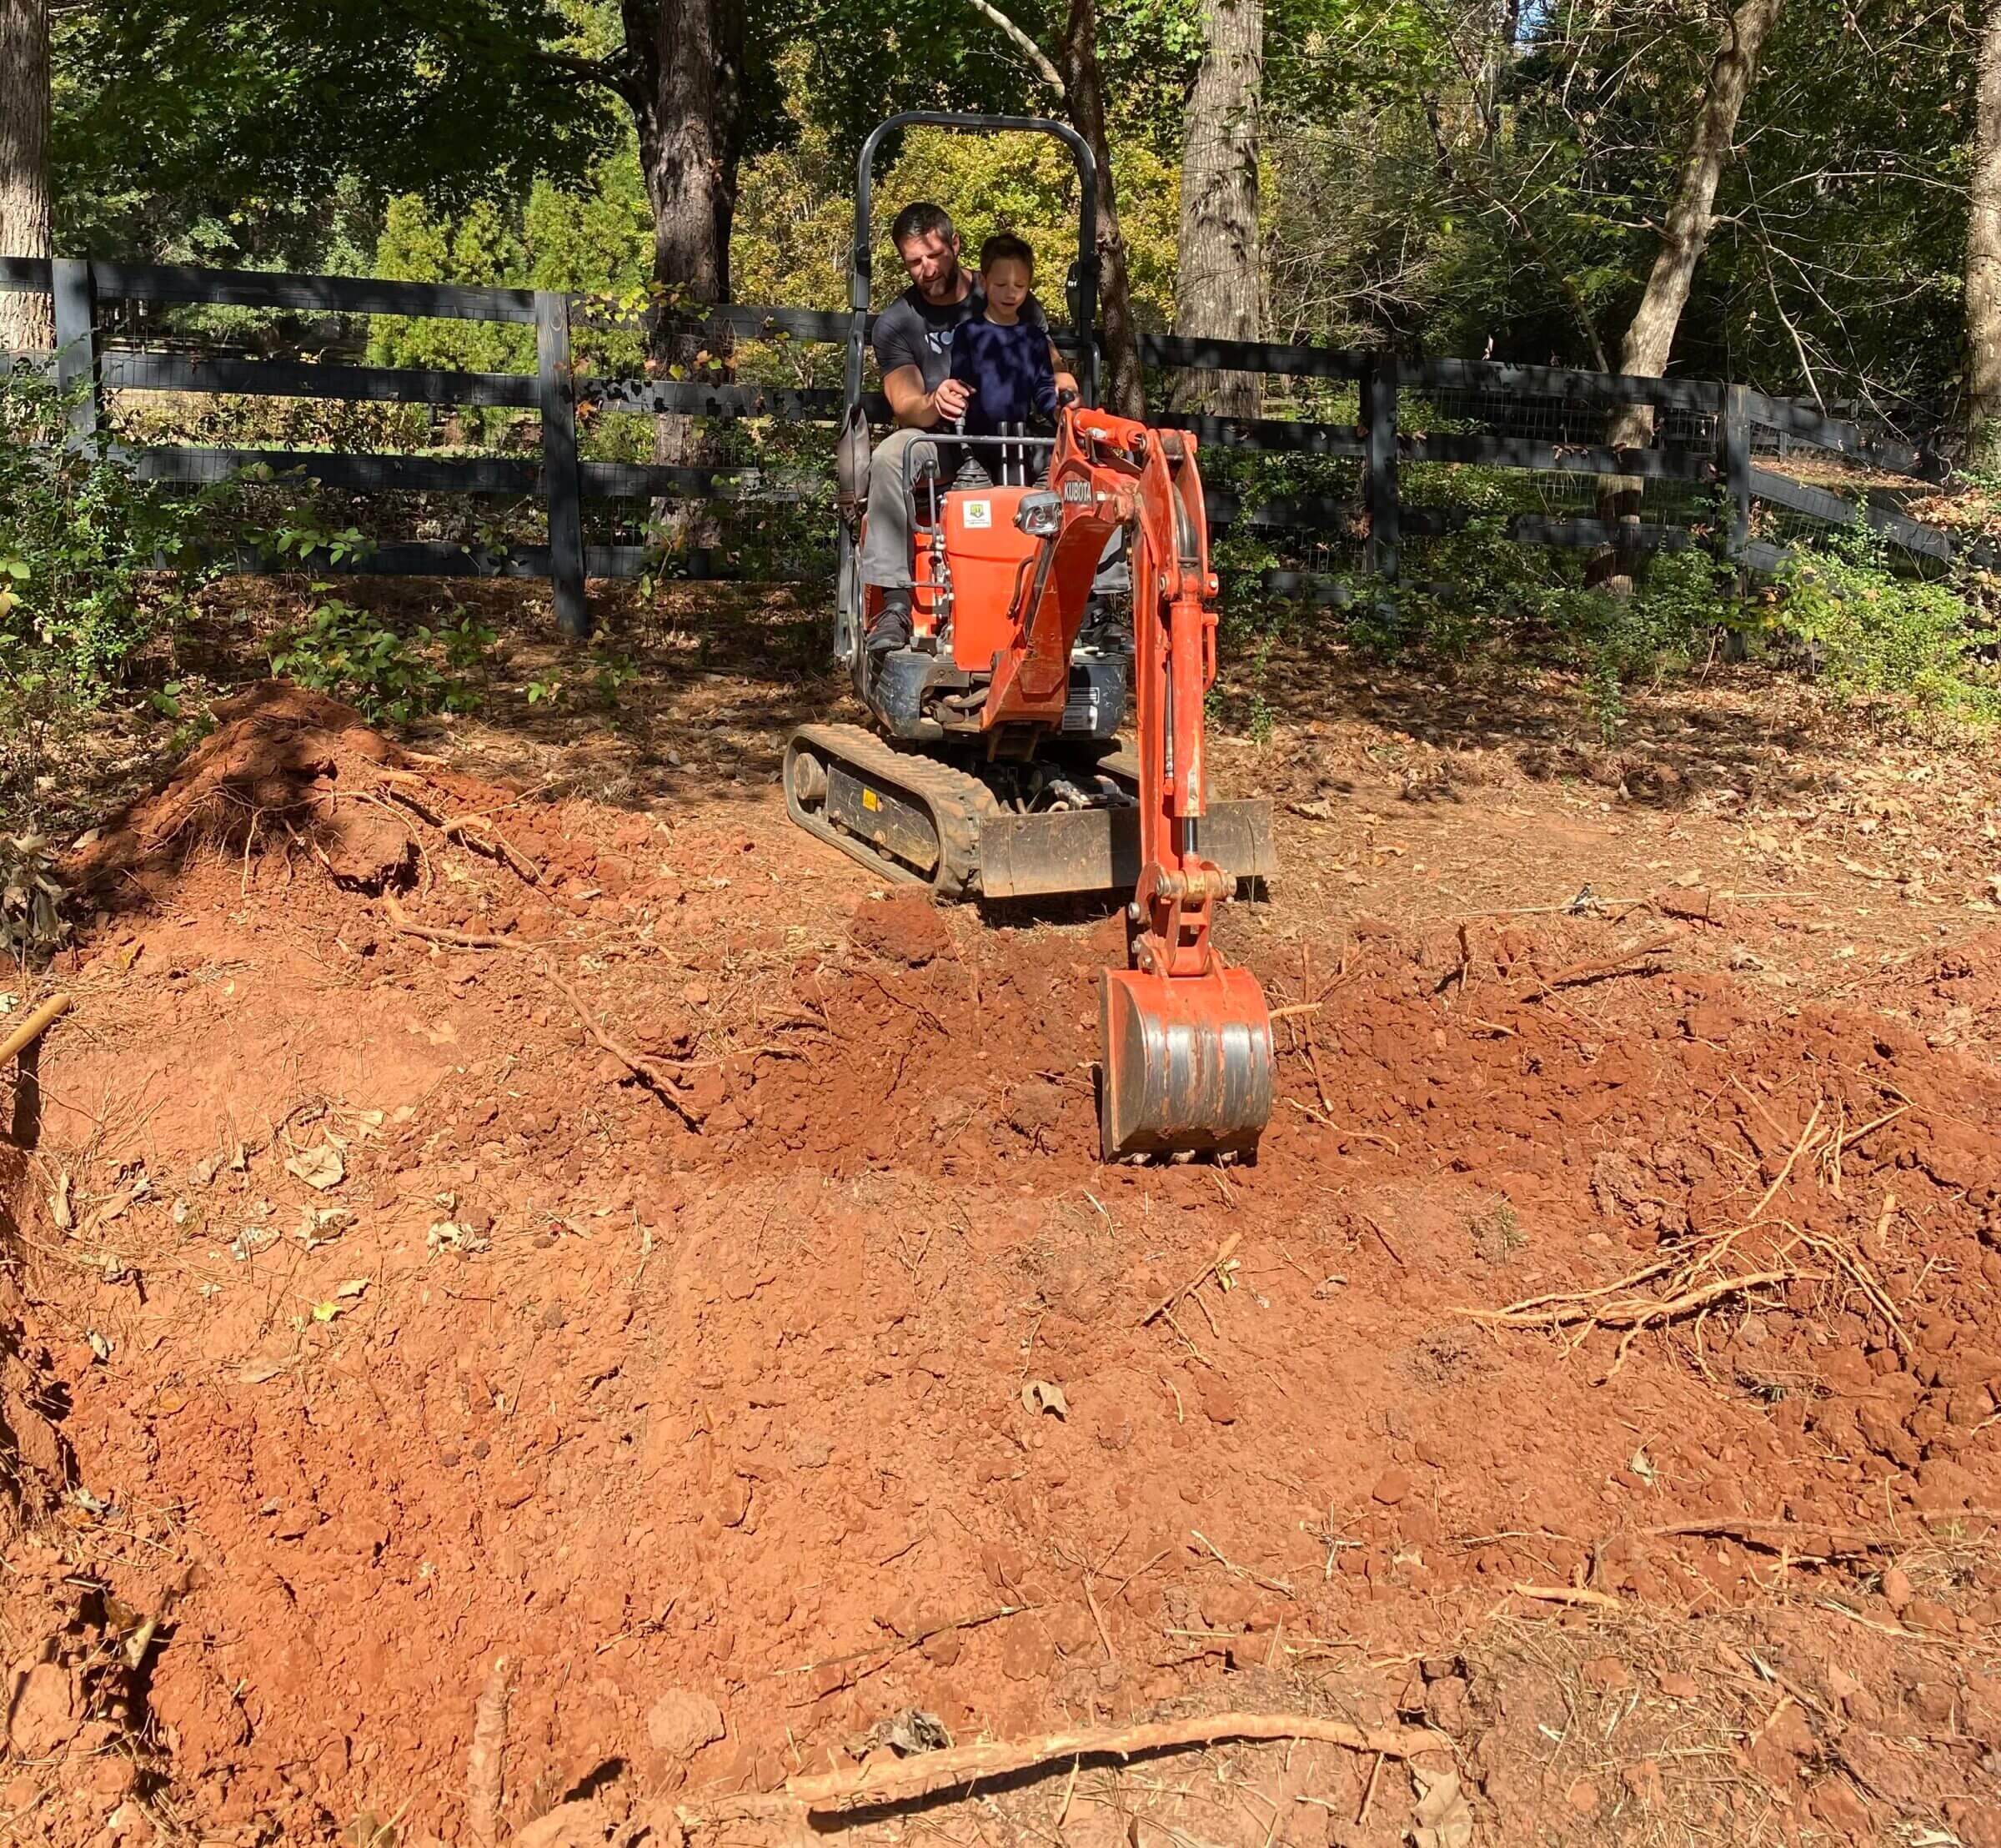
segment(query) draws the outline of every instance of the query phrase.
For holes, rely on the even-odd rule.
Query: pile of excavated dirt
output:
[[[894,893],[785,827],[777,799],[662,820],[483,784],[389,749],[333,703],[267,689],[235,709],[174,781],[80,851],[99,916],[56,977],[78,1002],[43,1051],[43,1139],[12,1175],[16,1268],[4,1406],[19,1494],[4,1553],[15,1840],[335,1840],[393,1818],[399,1842],[478,1839],[474,1709],[499,1654],[513,1663],[501,1823],[576,1841],[670,1828],[655,1800],[702,1806],[855,1760],[912,1708],[963,1742],[1223,1706],[1437,1727],[1477,1839],[1886,1839],[1898,1827],[1999,1841],[2001,1566],[1986,1538],[1999,1509],[2001,1072],[1910,1017],[1991,1005],[1991,943],[1947,948],[1886,1006],[1773,1005],[1703,961],[1726,907],[1683,889],[1612,921],[1485,921],[1416,935],[1259,908],[1227,915],[1228,941],[1281,1008],[1279,1106],[1256,1165],[1101,1166],[1092,1102],[1097,968],[1123,952],[1119,923],[990,925]],[[1139,1839],[1133,1818],[1216,1842],[1400,1841],[1414,1822],[1409,1775],[1321,1745],[1221,1760],[1257,1801],[1103,1776],[991,1812],[1003,1834]]]

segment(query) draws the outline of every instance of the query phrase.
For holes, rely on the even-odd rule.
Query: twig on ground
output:
[[[1025,1604],[1004,1605],[925,1628],[906,1638],[775,1672],[781,1675],[810,1675],[828,1667],[845,1667],[878,1655],[890,1660],[935,1637],[951,1631],[978,1627],[1017,1614],[1024,1614],[1038,1607]]]
[[[1449,1736],[1425,1728],[1364,1728],[1316,1715],[1226,1713],[1131,1726],[1076,1730],[1023,1741],[977,1744],[790,1781],[780,1792],[735,1798],[682,1812],[684,1823],[701,1824],[791,1813],[800,1807],[813,1814],[907,1802],[955,1785],[991,1780],[1067,1760],[1103,1757],[1126,1759],[1141,1754],[1236,1740],[1311,1740],[1401,1760],[1453,1750]]]
[[[579,992],[544,962],[544,969],[548,980],[569,1001],[590,1037],[605,1052],[623,1063],[693,1129],[700,1133],[702,1120],[671,1075],[654,1062],[630,1050],[598,1026]]]
[[[1231,1560],[1199,1530],[1191,1529],[1191,1537],[1195,1539],[1232,1574],[1247,1579],[1261,1587],[1289,1597],[1294,1596],[1293,1589],[1287,1581],[1261,1574],[1252,1569],[1238,1565]]]
[[[1511,1587],[1510,1594],[1548,1602],[1620,1610],[1627,1608],[1614,1595],[1583,1588],[1519,1583]]]
[[[500,1833],[500,1815],[504,1789],[504,1760],[507,1742],[509,1691],[514,1669],[511,1659],[504,1654],[495,1657],[477,1704],[467,1772],[467,1830],[474,1848],[498,1848]]]
[[[427,780],[411,772],[387,769],[379,772],[394,796],[447,837],[507,866],[529,884],[545,890],[547,879],[540,868],[489,826],[483,815],[471,814],[449,818],[412,792],[409,784],[427,786]],[[490,838],[475,839],[471,830],[483,830]]]
[[[1290,1106],[1338,1134],[1372,1142],[1389,1148],[1393,1154],[1401,1154],[1401,1145],[1390,1137],[1336,1122],[1331,1117],[1296,1099],[1286,1098]]]
[[[393,894],[384,894],[384,902],[393,927],[398,932],[444,946],[468,948],[536,953],[539,947],[503,936],[465,932],[416,923],[409,918]]]
[[[1356,1825],[1357,1831],[1366,1828],[1375,1792],[1386,1755],[1378,1750],[1372,1763],[1362,1796]]]
[[[1190,1278],[1149,1309],[1140,1320],[1139,1326],[1144,1328],[1157,1317],[1169,1313],[1182,1298],[1198,1288],[1231,1257],[1241,1240],[1241,1233],[1233,1233],[1223,1243],[1211,1258]]]
[[[1512,999],[1525,1003],[1545,998],[1561,988],[1593,982],[1627,972],[1629,965],[1663,952],[1675,946],[1687,932],[1678,927],[1643,942],[1622,946],[1607,957],[1570,964],[1548,977],[1531,981],[1513,991]]]
[[[1405,1260],[1382,1227],[1373,1216],[1365,1212],[1362,1217],[1399,1268],[1408,1268]]]

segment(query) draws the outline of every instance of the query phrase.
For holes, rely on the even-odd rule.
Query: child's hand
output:
[[[934,405],[940,416],[949,420],[963,417],[975,389],[969,382],[955,379],[946,379],[936,388],[933,394]]]

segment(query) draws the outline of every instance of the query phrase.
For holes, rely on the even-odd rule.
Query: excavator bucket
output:
[[[1261,985],[1247,971],[1219,967],[1208,975],[1171,977],[1136,970],[1104,970],[1101,987],[1102,1052],[1100,1102],[1101,1152],[1106,1161],[1141,1154],[1254,1152],[1272,1108],[1275,1070],[1269,1012]]]

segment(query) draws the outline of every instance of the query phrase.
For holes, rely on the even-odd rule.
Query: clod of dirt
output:
[[[646,1725],[649,1742],[658,1750],[676,1759],[686,1760],[705,1745],[723,1739],[725,1730],[723,1715],[713,1699],[679,1688],[662,1695],[647,1712]]]
[[[1056,1129],[1067,1112],[1069,1105],[1061,1087],[1046,1080],[1038,1078],[1026,1081],[1015,1087],[1009,1096],[1008,1122],[1024,1135],[1034,1137]]]
[[[1581,1675],[1587,1686],[1601,1694],[1623,1692],[1632,1686],[1632,1675],[1626,1664],[1617,1657],[1607,1655],[1594,1658],[1582,1665]]]
[[[858,906],[850,924],[850,940],[858,947],[914,968],[922,967],[950,950],[953,940],[943,915],[928,897],[915,894],[899,894],[887,898],[866,900]]]
[[[1372,1499],[1377,1503],[1390,1506],[1399,1505],[1409,1498],[1412,1487],[1411,1477],[1407,1470],[1399,1466],[1392,1466],[1381,1474],[1372,1491]]]
[[[12,1750],[19,1758],[31,1760],[48,1757],[68,1742],[81,1726],[79,1693],[73,1673],[53,1663],[39,1663],[31,1667],[17,1681],[9,1705],[8,1738]]]
[[[1908,1576],[1902,1569],[1893,1566],[1883,1570],[1881,1580],[1883,1595],[1893,1611],[1901,1614],[1913,1601],[1913,1588]]]
[[[1235,1424],[1241,1414],[1241,1403],[1238,1394],[1226,1382],[1215,1376],[1204,1376],[1200,1387],[1201,1403],[1205,1414],[1214,1424],[1226,1425]]]

